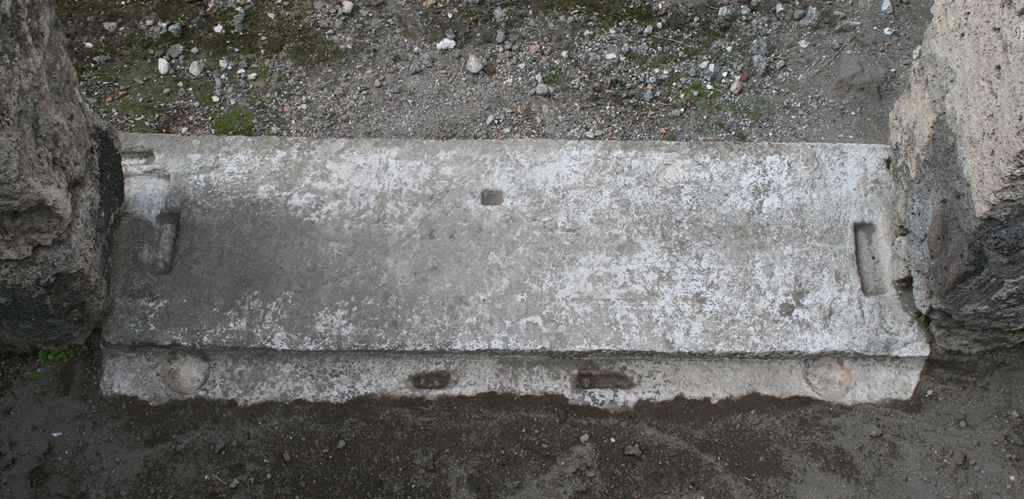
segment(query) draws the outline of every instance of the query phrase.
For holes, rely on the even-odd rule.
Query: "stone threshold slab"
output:
[[[902,307],[894,284],[905,266],[894,220],[896,196],[888,171],[888,147],[851,144],[650,143],[646,142],[330,140],[124,134],[126,189],[124,217],[115,237],[112,312],[104,327],[104,341],[112,347],[175,346],[203,349],[549,354],[607,352],[699,355],[925,357],[929,351],[925,337]]]
[[[925,358],[848,358],[828,357],[786,359],[673,358],[644,356],[601,356],[572,359],[514,355],[459,354],[390,354],[355,352],[304,352],[217,350],[198,351],[156,347],[126,348],[104,347],[104,370],[100,385],[104,394],[133,396],[156,404],[193,397],[236,401],[242,405],[300,400],[339,403],[361,396],[436,398],[494,393],[565,397],[569,403],[610,408],[628,408],[640,401],[656,402],[684,398],[716,401],[755,393],[783,398],[803,397],[847,404],[911,398]]]

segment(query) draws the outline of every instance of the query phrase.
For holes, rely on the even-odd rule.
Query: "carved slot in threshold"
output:
[[[435,371],[415,374],[410,376],[410,381],[416,389],[433,390],[443,389],[449,386],[451,379],[451,372],[440,370],[442,371]]]
[[[157,225],[157,233],[153,255],[152,270],[153,275],[167,275],[172,270],[176,241],[180,227],[180,215],[177,213],[165,213],[158,214],[156,219]]]
[[[503,204],[504,200],[504,195],[503,191],[499,190],[486,189],[481,191],[480,196],[481,204],[485,206],[497,206]]]
[[[581,389],[626,389],[631,388],[636,385],[629,376],[619,371],[606,371],[586,369],[582,369],[577,372],[576,381],[577,387]]]
[[[149,165],[155,163],[155,154],[153,150],[147,150],[143,151],[123,151],[121,157],[122,165],[126,166],[143,165]]]
[[[856,223],[854,229],[856,264],[863,294],[867,296],[874,296],[881,295],[886,293],[885,277],[882,265],[882,260],[879,251],[879,236],[873,223]]]

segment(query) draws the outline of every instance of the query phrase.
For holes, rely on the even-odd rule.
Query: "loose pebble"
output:
[[[474,74],[478,74],[483,70],[484,66],[483,62],[478,56],[474,54],[470,54],[467,59],[465,66],[465,68],[469,73]]]
[[[194,61],[189,64],[188,70],[191,75],[195,77],[199,77],[203,73],[204,67],[204,63],[201,61]]]
[[[166,50],[166,55],[171,58],[176,58],[182,55],[184,51],[184,47],[179,44],[173,44]]]
[[[730,86],[730,92],[734,95],[738,95],[742,90],[742,84],[739,78],[736,78]]]
[[[449,38],[445,38],[436,44],[436,49],[440,51],[450,50],[456,48],[456,42]]]

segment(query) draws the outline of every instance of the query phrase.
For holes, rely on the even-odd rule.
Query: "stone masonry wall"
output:
[[[66,41],[59,28],[52,0],[0,0],[0,349],[26,350],[39,347],[54,348],[82,341],[103,316],[107,301],[106,255],[114,217],[124,196],[116,131],[102,124],[81,100],[75,73],[66,52]]]
[[[933,18],[912,66],[910,90],[897,101],[891,116],[891,140],[894,147],[895,172],[906,188],[906,225],[916,308],[929,317],[934,349],[939,352],[975,352],[1024,340],[1019,331],[1024,327],[1024,0],[935,0],[932,10]]]

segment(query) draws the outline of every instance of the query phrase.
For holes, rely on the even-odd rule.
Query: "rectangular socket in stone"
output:
[[[451,381],[451,376],[450,372],[441,370],[415,374],[410,376],[410,381],[415,389],[435,390],[447,388]]]
[[[158,215],[156,219],[157,225],[157,231],[151,271],[155,275],[168,275],[172,269],[175,250],[175,246],[180,226],[180,214],[164,212]]]
[[[480,199],[483,206],[498,206],[504,203],[504,192],[500,190],[489,189],[481,190]]]
[[[879,246],[878,235],[875,225],[870,223],[856,223],[854,227],[856,263],[863,294],[867,296],[878,296],[886,293],[885,274],[882,267],[882,260],[878,250]]]
[[[635,385],[632,379],[627,375],[618,371],[607,371],[584,369],[577,371],[576,382],[577,387],[583,389],[626,389],[631,388]]]
[[[149,165],[155,163],[155,154],[153,150],[141,150],[137,151],[123,151],[121,157],[122,165]]]

